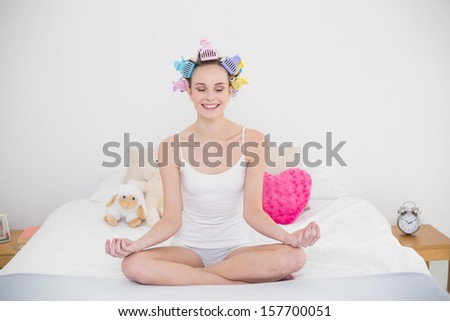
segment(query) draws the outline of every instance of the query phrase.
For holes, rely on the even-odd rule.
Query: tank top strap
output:
[[[244,145],[245,141],[245,131],[246,127],[244,126],[243,125],[242,136],[242,147]]]

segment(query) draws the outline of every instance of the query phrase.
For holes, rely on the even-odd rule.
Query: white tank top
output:
[[[207,174],[197,171],[184,159],[180,150],[180,156],[182,163],[180,170],[181,183],[183,202],[182,226],[174,238],[173,244],[189,246],[198,248],[213,249],[233,247],[243,245],[249,242],[248,226],[243,217],[243,193],[246,170],[245,156],[243,155],[234,165],[223,172],[216,174]],[[242,133],[242,147],[244,142],[245,126]]]

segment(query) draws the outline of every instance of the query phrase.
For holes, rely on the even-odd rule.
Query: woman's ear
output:
[[[234,98],[235,94],[233,90],[233,88],[230,84],[229,89],[229,94],[232,98],[233,96]]]
[[[185,90],[189,97],[191,97],[192,91],[190,87],[186,88]]]
[[[117,194],[113,196],[112,196],[110,200],[106,203],[106,207],[110,207],[114,202],[117,195]]]

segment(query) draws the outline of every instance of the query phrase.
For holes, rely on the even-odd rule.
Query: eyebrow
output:
[[[204,83],[195,83],[194,86],[199,85],[207,86],[206,85],[205,83]],[[225,83],[221,82],[220,83],[216,83],[215,86],[221,85],[225,85]]]

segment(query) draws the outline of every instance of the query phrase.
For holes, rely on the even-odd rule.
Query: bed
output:
[[[9,290],[0,291],[0,300],[202,300],[359,300],[450,300],[449,295],[431,276],[422,258],[412,248],[402,247],[391,233],[390,225],[383,215],[368,201],[348,195],[342,187],[321,172],[311,171],[313,184],[308,208],[293,223],[283,227],[291,232],[314,220],[320,225],[322,237],[313,247],[306,248],[308,260],[304,268],[295,274],[295,280],[257,284],[222,286],[198,286],[172,287],[142,285],[131,282],[125,278],[120,269],[121,260],[110,257],[104,253],[104,243],[107,238],[118,237],[138,238],[149,228],[144,224],[133,230],[123,222],[114,228],[103,221],[104,206],[101,200],[108,189],[120,183],[126,174],[123,170],[117,170],[107,175],[95,193],[89,198],[77,199],[62,205],[49,215],[39,230],[0,273],[0,288]],[[251,230],[252,244],[273,242]],[[169,240],[160,245],[170,244]]]

